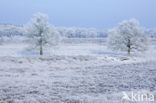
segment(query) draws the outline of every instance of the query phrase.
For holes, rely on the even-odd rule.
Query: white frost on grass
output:
[[[92,101],[103,103],[103,101],[107,103],[110,101],[110,103],[120,103],[120,95],[115,95],[116,93],[120,93],[123,91],[133,91],[147,90],[152,92],[156,91],[155,85],[156,83],[156,79],[155,75],[156,71],[155,66],[155,62],[133,63],[115,65],[91,66],[76,65],[75,67],[68,65],[66,66],[64,63],[64,67],[61,63],[56,65],[52,62],[60,61],[58,57],[47,58],[35,57],[28,57],[24,58],[18,57],[1,57],[0,74],[1,81],[0,82],[0,101],[11,101],[14,103],[31,103],[35,102],[40,103],[46,102],[47,103],[68,103],[70,101],[73,103],[73,101],[82,101],[85,103],[89,103]],[[73,58],[69,57],[71,61],[73,61]],[[113,94],[113,100],[111,96],[112,96]],[[64,59],[67,60],[69,59]]]
[[[150,60],[151,56],[134,56],[128,57],[124,55],[99,54],[95,54],[91,51],[105,51],[106,47],[105,46],[93,43],[89,45],[89,43],[81,44],[65,44],[63,45],[50,55],[39,56],[35,55],[21,55],[20,51],[24,50],[24,44],[9,44],[0,46],[0,102],[9,103],[7,102],[18,103],[82,103],[93,103],[121,103],[121,92],[124,91],[128,92],[133,91],[139,91],[146,90],[152,92],[156,92],[156,76],[155,78],[156,70],[156,63],[155,59],[151,59]],[[154,52],[154,45],[152,51]],[[146,53],[151,55],[151,53]],[[127,101],[123,103],[128,103]],[[149,59],[146,58],[149,57]]]

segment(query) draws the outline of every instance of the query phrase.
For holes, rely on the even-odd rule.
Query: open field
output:
[[[45,51],[46,55],[42,56],[43,57],[38,56],[38,52],[31,52],[25,50],[26,44],[18,43],[12,43],[4,44],[0,46],[0,103],[132,103],[129,101],[122,101],[123,91],[127,92],[127,93],[132,91],[141,92],[145,91],[152,93],[156,93],[156,62],[155,57],[156,53],[156,49],[155,44],[151,46],[148,52],[144,53],[144,55],[127,57],[125,53],[118,53],[108,50],[105,42],[96,42],[99,40],[90,40],[84,39],[78,40],[68,39],[63,41],[61,45],[53,50]],[[149,101],[144,103],[150,103]]]

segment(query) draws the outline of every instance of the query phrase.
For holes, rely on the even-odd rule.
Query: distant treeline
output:
[[[62,37],[71,38],[103,38],[107,37],[108,33],[108,30],[100,30],[93,28],[85,28],[69,27],[53,27],[57,30],[55,31],[58,31]],[[24,29],[22,25],[5,24],[4,24],[0,24],[0,37],[4,36],[8,37],[15,36],[26,36],[25,32],[24,34]],[[156,29],[146,29],[145,31],[145,35],[146,34],[151,37],[154,38],[156,38]]]
[[[103,38],[107,37],[107,30],[98,30],[94,28],[78,28],[74,27],[70,28],[62,27],[56,27],[56,29],[60,34],[61,36],[69,38]]]
[[[23,36],[24,34],[23,26],[10,24],[0,24],[0,37],[4,36],[8,37],[15,36]]]

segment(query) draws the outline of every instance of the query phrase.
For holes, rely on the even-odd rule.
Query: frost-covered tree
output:
[[[54,27],[50,26],[50,24],[48,22],[48,16],[44,14],[40,13],[38,13],[34,15],[34,18],[33,18],[28,26],[26,26],[26,34],[28,34],[29,40],[31,44],[31,48],[33,49],[37,49],[36,48],[40,50],[40,55],[43,55],[43,47],[56,45],[58,43],[59,39],[59,34],[55,29]]]
[[[127,51],[130,56],[131,51],[132,52],[141,51],[145,51],[147,48],[147,38],[144,32],[143,27],[142,29],[139,25],[139,22],[135,19],[129,19],[131,20],[126,20],[120,23],[118,27],[114,29],[110,30],[108,40],[108,47],[114,50],[116,50]]]

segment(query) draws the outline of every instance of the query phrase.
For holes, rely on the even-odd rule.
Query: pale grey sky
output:
[[[32,17],[34,13],[39,12],[45,13],[49,15],[50,21],[50,23],[56,26],[64,26],[69,27],[73,26],[80,27],[93,27],[102,29],[105,28],[110,28],[115,26],[121,21],[125,19],[134,18],[138,19],[140,21],[141,25],[145,27],[152,28],[156,27],[156,0],[0,0],[0,23],[26,24]]]

